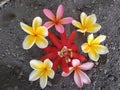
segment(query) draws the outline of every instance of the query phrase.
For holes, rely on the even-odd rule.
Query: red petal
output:
[[[76,31],[73,31],[69,37],[67,43],[67,45],[69,45],[74,42],[75,37],[76,35]]]
[[[66,37],[66,31],[63,32],[65,33],[61,33],[60,36],[61,37],[61,41],[64,47],[66,44],[66,40],[67,42]]]
[[[61,48],[61,43],[60,43],[58,38],[51,32],[49,32],[49,35],[48,35],[51,40],[53,43],[57,48]]]
[[[48,58],[50,59],[54,59],[57,55],[57,53],[55,52],[51,53],[48,54],[43,56],[43,58],[42,56],[40,60],[44,60]]]
[[[72,51],[78,51],[79,49],[77,45],[73,44],[72,44],[70,48],[72,48]]]
[[[66,73],[70,72],[69,71],[69,68],[67,63],[66,63],[64,59],[62,61],[62,66],[61,64],[62,70]]]
[[[52,69],[53,69],[55,72],[58,66],[61,62],[61,58],[59,57],[54,60]]]
[[[85,62],[86,60],[86,58],[82,55],[75,52],[71,53],[73,54],[73,58],[79,59],[80,61]]]
[[[50,53],[51,52],[57,52],[57,48],[52,46],[49,46],[43,49],[43,50]]]

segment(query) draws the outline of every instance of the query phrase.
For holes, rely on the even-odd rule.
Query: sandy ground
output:
[[[100,34],[108,35],[106,40],[103,44],[107,46],[108,47],[110,52],[106,55],[101,56],[99,61],[92,70],[87,72],[92,81],[91,85],[86,85],[81,89],[78,88],[73,81],[72,74],[70,77],[66,78],[61,77],[61,72],[59,71],[57,72],[55,77],[54,80],[51,80],[52,84],[52,87],[48,86],[44,89],[47,90],[120,90],[120,36],[120,0],[11,0],[6,3],[7,4],[2,5],[0,9],[0,90],[40,90],[40,89],[38,81],[32,83],[28,81],[28,79],[29,75],[32,70],[29,65],[29,61],[34,58],[38,59],[43,55],[42,50],[41,50],[35,46],[33,47],[29,50],[24,50],[22,47],[22,41],[23,41],[26,34],[20,27],[19,22],[21,21],[30,25],[31,25],[32,19],[37,16],[39,16],[43,18],[43,22],[47,19],[42,12],[43,8],[48,8],[56,12],[57,6],[62,3],[65,7],[65,11],[64,16],[71,16],[76,19],[79,20],[79,14],[83,11],[87,13],[88,14],[95,13],[97,17],[97,22],[98,22],[102,25],[102,29],[97,33],[95,34],[96,36]],[[81,44],[86,41],[85,36],[84,38],[82,34],[78,33],[77,35],[76,42],[79,46],[79,48]],[[66,25],[68,26],[65,26],[68,35],[69,35],[71,31],[75,29],[76,28],[71,25]]]

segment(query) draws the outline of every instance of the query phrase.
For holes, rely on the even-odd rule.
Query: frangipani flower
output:
[[[98,61],[99,57],[99,54],[105,54],[109,52],[107,47],[99,44],[104,41],[106,38],[106,36],[104,35],[99,35],[98,37],[94,38],[93,34],[90,34],[88,37],[87,42],[89,43],[85,43],[81,46],[82,50],[84,53],[88,53],[88,54],[91,60],[92,59],[94,61]]]
[[[52,33],[50,31],[48,36],[54,45],[52,46],[48,46],[48,47],[44,49],[47,53],[48,51],[48,54],[40,58],[43,60],[47,58],[51,59],[53,62],[53,70],[56,70],[58,66],[62,66],[61,67],[64,72],[69,72],[69,64],[71,63],[71,59],[74,58],[76,58],[83,62],[86,61],[86,58],[82,55],[79,53],[78,52],[78,46],[74,43],[75,35],[76,37],[76,33],[74,30],[68,38],[66,36],[66,32],[65,32],[61,34],[60,35],[60,39],[59,39]]]
[[[60,33],[63,33],[64,32],[64,28],[62,24],[67,24],[71,23],[73,19],[71,18],[73,17],[68,17],[61,19],[63,15],[64,11],[64,9],[63,5],[59,5],[57,11],[56,16],[54,15],[52,11],[48,9],[44,9],[43,11],[46,16],[51,20],[53,21],[48,21],[43,25],[46,26],[48,29],[55,25],[56,30]]]
[[[23,48],[26,49],[30,49],[34,44],[35,42],[36,44],[39,48],[44,48],[48,46],[48,42],[45,38],[47,35],[48,37],[48,31],[46,27],[45,26],[41,26],[42,24],[42,19],[39,17],[35,17],[32,24],[32,27],[29,26],[21,22],[20,23],[21,28],[27,33],[30,35],[27,35],[24,41],[23,42]]]
[[[91,81],[87,75],[86,76],[86,72],[85,74],[82,70],[90,70],[94,65],[95,64],[91,62],[87,62],[83,64],[80,64],[80,61],[77,59],[73,59],[72,62],[72,67],[69,68],[70,73],[69,71],[69,73],[62,72],[62,76],[65,77],[69,76],[74,70],[74,80],[76,84],[79,88],[82,88],[83,87],[83,83],[88,84],[92,83],[91,82]]]
[[[53,79],[55,74],[53,70],[51,69],[53,65],[53,63],[48,59],[47,59],[43,62],[42,62],[39,60],[31,60],[30,62],[30,66],[34,69],[31,73],[29,77],[29,81],[35,81],[40,78],[40,85],[42,89],[46,87],[47,83],[47,81],[48,77],[52,79]]]
[[[81,22],[79,22],[75,20],[72,21],[72,24],[78,28],[78,30],[76,30],[82,33],[89,32],[90,33],[94,33],[100,30],[101,27],[102,26],[96,23],[97,19],[95,14],[94,14],[87,16],[83,11],[80,16]]]

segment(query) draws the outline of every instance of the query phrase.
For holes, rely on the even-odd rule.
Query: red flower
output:
[[[75,58],[78,59],[83,62],[86,61],[86,58],[82,55],[78,53],[78,46],[74,43],[75,35],[76,37],[76,33],[74,30],[68,38],[66,38],[66,32],[60,34],[60,39],[59,39],[51,32],[50,31],[48,36],[54,45],[55,46],[48,46],[48,47],[44,49],[42,49],[48,53],[48,54],[42,57],[41,60],[45,60],[47,58],[51,59],[53,62],[53,70],[56,70],[59,65],[60,65],[63,71],[65,72],[69,72],[69,67],[71,64],[71,59]]]

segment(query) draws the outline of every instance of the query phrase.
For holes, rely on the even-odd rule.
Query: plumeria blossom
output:
[[[46,26],[48,29],[55,25],[56,30],[60,33],[63,33],[64,32],[64,28],[62,24],[68,24],[72,22],[73,18],[71,17],[67,17],[62,19],[63,13],[64,13],[64,9],[63,5],[59,5],[56,13],[56,16],[54,15],[52,11],[48,9],[45,9],[43,10],[44,14],[52,21],[48,21],[43,25]]]
[[[83,11],[80,16],[81,22],[79,22],[75,20],[72,21],[72,24],[79,29],[76,31],[78,31],[82,33],[89,32],[90,33],[94,33],[100,30],[101,26],[100,24],[96,23],[97,19],[95,14],[94,14],[87,16]]]
[[[31,73],[29,77],[29,81],[35,81],[40,78],[40,85],[42,89],[46,87],[47,83],[48,77],[52,79],[53,79],[55,74],[53,70],[52,69],[53,64],[49,59],[45,59],[44,62],[42,62],[38,60],[31,60],[30,62],[30,66],[34,69]]]
[[[87,62],[83,64],[80,63],[80,60],[76,59],[73,59],[72,62],[72,67],[69,67],[69,73],[63,72],[62,71],[62,76],[65,77],[69,76],[74,70],[74,80],[76,84],[79,88],[82,88],[83,87],[83,83],[88,84],[92,83],[91,82],[91,81],[87,75],[85,75],[87,74],[82,71],[85,70],[90,70],[94,65],[95,64],[91,62]]]
[[[42,24],[42,19],[39,17],[35,17],[32,23],[32,27],[29,26],[21,22],[20,23],[21,28],[27,33],[30,35],[27,35],[24,41],[23,42],[23,48],[26,49],[30,49],[34,44],[34,43],[40,48],[44,48],[48,46],[48,42],[45,38],[47,35],[48,37],[48,31],[46,27],[45,26],[41,26]]]
[[[104,41],[106,38],[106,36],[104,35],[99,35],[98,37],[94,38],[93,34],[91,34],[88,36],[87,43],[85,43],[81,46],[82,50],[84,53],[88,53],[88,54],[91,60],[92,59],[94,61],[98,61],[99,57],[99,54],[105,54],[109,52],[108,48],[105,46],[99,44]]]
[[[44,56],[40,58],[43,60],[47,58],[51,59],[53,62],[53,69],[56,70],[58,66],[62,66],[61,67],[64,72],[69,72],[69,64],[71,63],[71,59],[74,58],[76,58],[83,62],[86,61],[86,58],[82,55],[78,53],[78,46],[74,43],[75,35],[76,37],[76,33],[74,30],[68,38],[66,36],[66,32],[60,34],[60,39],[59,39],[52,33],[50,31],[48,36],[54,45],[49,46],[43,50],[49,53]]]

